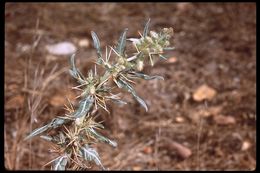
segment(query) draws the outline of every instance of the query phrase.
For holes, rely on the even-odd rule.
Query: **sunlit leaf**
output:
[[[140,39],[134,38],[128,38],[130,39],[126,39],[128,40],[132,42],[134,43],[132,44],[140,44],[141,43]]]
[[[101,166],[101,167],[104,171],[105,169],[100,160],[100,158],[98,154],[95,149],[91,148],[86,144],[85,143],[84,147],[81,147],[79,151],[80,155],[87,161],[93,161],[97,164],[95,165]]]

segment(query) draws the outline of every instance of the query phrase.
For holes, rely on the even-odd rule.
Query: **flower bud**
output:
[[[78,126],[82,125],[82,124],[84,120],[85,116],[83,116],[79,118],[76,118],[75,122],[77,126],[78,124]]]
[[[156,39],[159,37],[157,33],[153,31],[150,31],[151,38],[152,37]]]
[[[89,89],[89,93],[92,95],[96,94],[95,93],[95,87],[91,85]]]
[[[153,43],[153,41],[151,37],[147,36],[146,39],[147,42],[149,43]]]
[[[142,71],[144,66],[144,62],[142,60],[138,60],[137,63],[137,69],[138,71]]]
[[[119,65],[120,64],[124,64],[125,61],[123,57],[120,57],[118,60]]]

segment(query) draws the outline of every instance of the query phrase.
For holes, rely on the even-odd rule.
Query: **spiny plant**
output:
[[[143,99],[139,97],[134,88],[135,79],[142,79],[146,80],[159,79],[164,79],[160,76],[150,76],[141,72],[143,70],[145,62],[149,62],[153,67],[155,56],[159,57],[163,59],[168,59],[163,56],[164,50],[171,50],[174,48],[170,46],[170,39],[173,34],[173,28],[164,28],[159,32],[149,31],[150,18],[146,23],[142,35],[139,31],[140,38],[129,38],[128,40],[126,36],[128,29],[124,29],[117,43],[114,47],[109,46],[110,51],[106,46],[105,56],[103,55],[98,37],[95,32],[91,32],[93,43],[97,53],[97,57],[94,70],[89,70],[86,78],[75,65],[75,54],[71,56],[69,74],[80,84],[73,88],[81,91],[81,94],[75,98],[80,98],[76,110],[69,100],[69,106],[65,105],[67,112],[64,116],[60,116],[53,119],[45,125],[32,131],[25,139],[26,140],[43,133],[40,137],[52,143],[54,148],[49,151],[60,155],[45,165],[52,163],[51,169],[56,170],[76,169],[81,170],[88,169],[91,161],[105,170],[98,153],[93,146],[96,142],[103,142],[109,144],[114,147],[117,147],[117,143],[102,135],[98,131],[105,128],[101,123],[95,121],[95,114],[99,109],[103,109],[109,113],[106,102],[110,100],[120,104],[126,104],[126,102],[120,99],[119,94],[113,94],[117,88],[129,92],[138,103],[148,112],[148,107]],[[126,41],[131,41],[135,51],[129,57],[126,51]],[[105,70],[102,74],[98,74],[96,64]]]

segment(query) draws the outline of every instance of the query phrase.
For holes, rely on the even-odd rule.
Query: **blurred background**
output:
[[[149,108],[148,113],[125,92],[124,97],[128,104],[121,107],[113,104],[109,105],[110,115],[104,113],[100,118],[104,123],[105,129],[102,133],[118,142],[118,147],[114,148],[102,143],[96,146],[105,167],[111,170],[253,170],[256,166],[256,5],[252,3],[74,3],[5,3],[5,82],[4,149],[5,167],[12,170],[43,169],[50,169],[42,166],[54,158],[48,151],[50,145],[37,137],[24,142],[23,138],[33,129],[39,127],[55,117],[64,113],[63,104],[68,103],[66,98],[73,100],[78,94],[70,88],[77,84],[70,76],[68,72],[68,58],[72,53],[77,52],[77,65],[83,74],[87,73],[96,54],[91,39],[90,31],[96,31],[101,41],[101,46],[114,45],[124,28],[129,28],[127,37],[139,37],[138,31],[142,32],[145,22],[151,17],[151,30],[158,31],[165,27],[174,27],[174,36],[170,43],[177,49],[166,52],[167,61],[159,60],[153,68],[146,66],[144,70],[150,74],[157,74],[164,77],[165,81],[142,81],[135,86],[138,94],[146,101]],[[99,169],[94,166],[90,169]]]

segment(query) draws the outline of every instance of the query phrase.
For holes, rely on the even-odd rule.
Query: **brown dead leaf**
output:
[[[203,85],[201,85],[193,94],[193,98],[194,100],[199,102],[205,100],[205,99],[210,100],[212,100],[215,96],[217,94],[216,90],[210,87],[205,84]]]
[[[235,118],[231,116],[217,115],[213,117],[214,120],[217,124],[222,125],[235,124],[236,122]]]
[[[23,107],[24,103],[24,97],[21,95],[17,95],[13,97],[6,102],[5,107],[7,109],[12,109],[19,108]]]

